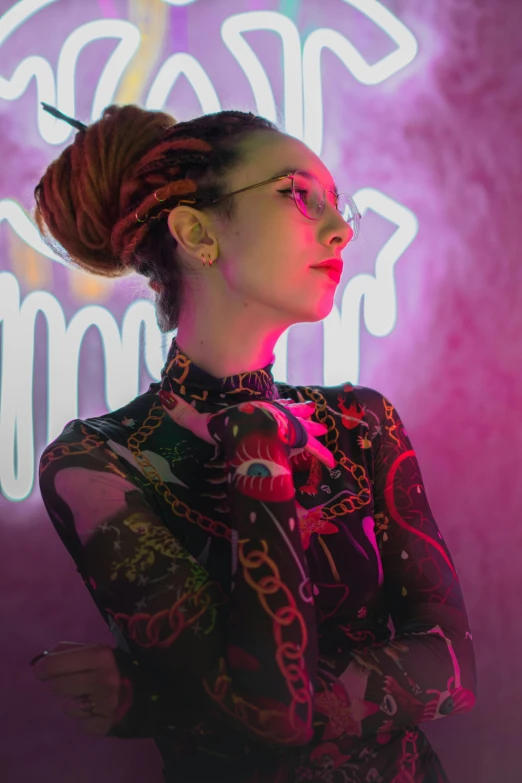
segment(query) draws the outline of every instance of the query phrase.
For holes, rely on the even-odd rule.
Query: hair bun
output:
[[[133,179],[133,173],[148,152],[160,143],[167,130],[177,122],[167,113],[145,110],[133,105],[120,106],[112,105],[105,109],[100,119],[76,135],[74,142],[64,149],[59,157],[51,163],[35,189],[36,206],[35,219],[44,240],[60,256],[74,265],[96,274],[111,277],[121,276],[130,271],[122,262],[119,249],[113,246],[113,229],[122,216],[122,208],[128,210],[131,206],[123,204],[126,180]]]

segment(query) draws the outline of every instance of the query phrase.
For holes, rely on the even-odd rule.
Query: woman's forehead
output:
[[[296,138],[280,133],[259,132],[247,144],[247,158],[244,162],[245,164],[237,174],[245,186],[257,180],[261,181],[277,175],[284,171],[292,172],[298,170],[305,170],[314,174],[325,188],[335,190],[335,185],[332,175],[319,157],[302,142]]]

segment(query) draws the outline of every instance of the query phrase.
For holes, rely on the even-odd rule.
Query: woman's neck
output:
[[[188,332],[179,325],[176,340],[179,349],[199,367],[214,377],[221,378],[258,370],[273,362],[273,356],[274,346],[280,334],[265,335],[257,339],[252,335],[245,335],[239,327],[237,331],[221,330],[207,328],[204,334],[199,334]]]
[[[258,312],[257,318],[252,316],[252,308],[246,307],[239,315],[230,310],[227,315],[218,315],[214,312],[203,313],[194,307],[190,318],[184,313],[180,314],[176,341],[180,350],[188,356],[196,365],[216,378],[221,378],[258,370],[273,362],[274,347],[281,334],[287,329],[290,323],[277,325],[267,324],[266,312],[264,320]]]

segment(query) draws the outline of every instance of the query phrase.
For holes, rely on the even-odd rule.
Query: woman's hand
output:
[[[277,420],[280,438],[288,444],[289,418],[295,418],[305,428],[307,439],[303,448],[293,449],[294,453],[304,450],[316,457],[330,469],[336,465],[334,455],[314,437],[324,435],[327,431],[327,427],[321,423],[309,421],[315,410],[315,405],[313,401],[301,403],[286,399],[274,401],[278,404],[263,400],[242,403],[234,407],[243,408],[247,410],[249,406],[264,408]],[[175,423],[191,431],[198,437],[210,443],[215,442],[209,431],[208,424],[212,416],[221,415],[226,409],[215,414],[207,413],[201,413],[180,397],[171,392],[160,391],[159,396],[163,407]]]
[[[87,733],[97,735],[107,735],[111,728],[122,719],[132,702],[132,687],[129,681],[121,677],[112,649],[104,645],[61,642],[48,652],[37,659],[33,667],[38,680],[51,682],[52,692],[67,699],[64,713],[79,720],[81,729]],[[81,707],[82,698],[94,701],[92,713]]]

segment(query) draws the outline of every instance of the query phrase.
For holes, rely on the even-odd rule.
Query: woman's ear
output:
[[[204,213],[189,206],[180,205],[171,210],[168,217],[168,223],[169,231],[176,240],[179,246],[189,255],[200,260],[202,253],[211,253],[217,246],[217,239],[211,221]]]

